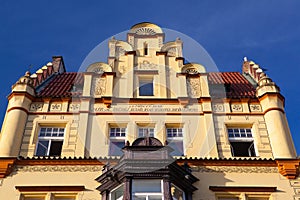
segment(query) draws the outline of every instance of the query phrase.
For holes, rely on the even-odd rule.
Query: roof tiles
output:
[[[213,97],[241,98],[256,98],[256,90],[251,84],[243,75],[238,72],[211,72],[207,74],[210,87],[210,92]],[[67,72],[60,74],[56,75],[53,79],[48,82],[45,87],[40,90],[37,94],[38,97],[63,97],[80,96],[82,92],[83,78],[83,74],[74,72]]]

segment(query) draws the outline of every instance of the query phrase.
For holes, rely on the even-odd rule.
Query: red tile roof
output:
[[[37,94],[38,97],[68,97],[81,95],[82,90],[81,90],[83,83],[83,77],[82,73],[70,72],[64,72],[66,73],[59,74],[54,77],[49,82],[45,82],[45,87],[40,90]]]
[[[239,98],[255,98],[255,89],[247,79],[242,75],[238,72],[209,72],[208,75],[208,80],[209,82],[211,95],[216,97]],[[65,72],[57,75],[47,83],[45,81],[45,86],[41,88],[37,95],[39,97],[63,97],[80,96],[82,92],[83,78],[83,74],[74,72]]]
[[[256,91],[252,84],[241,74],[238,72],[212,72],[208,74],[208,80],[211,87],[210,86],[210,91],[213,96],[225,96],[225,94],[227,98],[256,98]],[[215,87],[213,86],[219,86],[223,87],[223,94],[220,94],[220,90],[218,91],[214,91]]]

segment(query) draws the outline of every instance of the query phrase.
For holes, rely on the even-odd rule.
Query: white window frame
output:
[[[39,143],[41,141],[46,141],[50,142],[48,144],[47,151],[45,155],[38,155],[41,156],[49,156],[52,141],[60,141],[62,142],[62,146],[63,148],[64,139],[66,131],[66,128],[64,127],[58,127],[52,126],[54,127],[46,126],[48,127],[44,126],[46,127],[40,127],[39,131],[38,138],[35,151],[35,155],[37,155],[38,151]],[[54,132],[53,133],[53,129],[57,129],[55,128],[60,129],[64,129],[63,135],[61,136],[53,136]],[[50,136],[42,135],[41,137],[41,133],[42,129],[50,129],[48,128],[52,129],[51,134]],[[59,131],[58,133],[60,133]],[[41,143],[40,145],[42,145]]]
[[[112,155],[110,151],[111,149],[112,142],[124,142],[124,146],[125,146],[126,140],[127,131],[127,127],[118,127],[113,126],[109,127],[109,146],[108,155],[113,156],[120,156],[118,155]],[[111,136],[111,129],[118,129],[116,128],[125,129],[125,136]],[[122,133],[121,131],[120,133]]]
[[[146,200],[149,200],[149,196],[158,196],[162,197],[162,200],[164,200],[164,195],[163,184],[163,180],[160,180],[160,183],[161,190],[160,194],[159,192],[133,192],[133,188],[132,189],[132,197],[133,197],[135,196],[133,195],[138,196],[146,197]],[[141,179],[142,180],[152,180],[150,179]],[[138,180],[140,179],[134,179],[133,180],[133,181]],[[160,179],[151,179],[154,180],[158,180]],[[133,183],[132,186],[133,187]]]
[[[182,154],[185,155],[184,140],[184,128],[180,126],[171,126],[167,125],[165,131],[166,129],[166,136],[168,143],[172,143],[172,141],[177,142],[181,142],[182,144]],[[168,136],[168,129],[177,129],[177,131],[176,136]],[[181,136],[178,135],[178,129],[181,129]],[[181,155],[173,155],[176,156],[183,156]],[[171,153],[172,155],[172,152]]]
[[[118,186],[112,190],[111,191],[109,194],[109,200],[113,200],[111,195],[112,195],[113,192],[117,190],[121,187],[123,187],[124,190],[124,184],[122,184]],[[118,199],[117,200],[121,199],[119,200],[122,200],[124,195],[123,195]]]
[[[155,128],[153,127],[147,127],[139,126],[138,129],[138,133],[137,137],[140,138],[147,137],[144,135],[144,131],[143,132],[143,136],[140,135],[140,130],[144,130],[148,130],[148,134],[150,134],[147,136],[151,137],[155,137]],[[153,129],[153,135],[149,135],[151,134],[149,130],[152,129]]]

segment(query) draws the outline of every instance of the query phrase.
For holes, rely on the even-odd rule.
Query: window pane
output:
[[[60,156],[61,154],[62,147],[63,143],[63,141],[58,141],[52,140],[51,143],[50,149],[49,156]]]
[[[161,192],[161,180],[157,180],[159,179],[155,180],[133,180],[132,188],[132,192],[134,193],[139,192]]]
[[[148,137],[146,136],[150,137],[154,137],[154,128],[139,128],[138,132],[138,136],[141,137]]]
[[[180,200],[184,200],[184,193],[181,189],[176,186],[172,184],[171,185],[171,194],[173,199]]]
[[[183,143],[183,141],[181,140],[168,140],[168,146],[170,146],[174,151],[169,154],[172,156],[184,156]]]
[[[153,96],[153,81],[151,80],[140,80],[139,85],[139,95],[142,96]]]
[[[240,157],[246,157],[255,156],[255,152],[254,148],[253,141],[251,142],[230,142],[231,146],[231,148],[233,156]]]
[[[22,199],[27,200],[45,200],[45,197],[25,197]]]
[[[121,186],[111,192],[111,199],[109,200],[122,200],[123,198],[124,185]]]
[[[109,150],[109,155],[114,156],[121,156],[123,154],[122,149],[125,145],[125,141],[110,141]]]
[[[36,154],[38,156],[45,156],[47,155],[49,142],[48,140],[39,140],[37,145],[37,149]]]

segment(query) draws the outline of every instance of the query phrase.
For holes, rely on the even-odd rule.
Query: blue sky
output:
[[[300,99],[300,91],[298,83],[300,71],[299,57],[300,51],[300,1],[296,0],[281,1],[277,0],[271,1],[266,0],[258,1],[237,1],[230,0],[222,1],[210,0],[204,1],[200,0],[182,1],[177,0],[151,1],[134,0],[128,1],[100,1],[96,0],[82,1],[63,0],[65,1],[50,0],[40,1],[32,0],[30,1],[1,1],[0,12],[0,46],[1,68],[0,78],[1,82],[0,97],[0,121],[2,122],[7,103],[6,98],[10,91],[11,86],[28,70],[28,66],[33,65],[31,71],[33,72],[51,60],[51,55],[62,55],[68,71],[77,71],[84,59],[91,50],[102,41],[120,32],[127,30],[134,24],[145,21],[149,21],[164,27],[181,32],[189,36],[201,44],[211,56],[220,71],[240,71],[244,55],[268,70],[267,74],[280,86],[282,94],[286,97],[286,111],[290,127],[298,153],[300,155],[300,116],[299,111]]]

